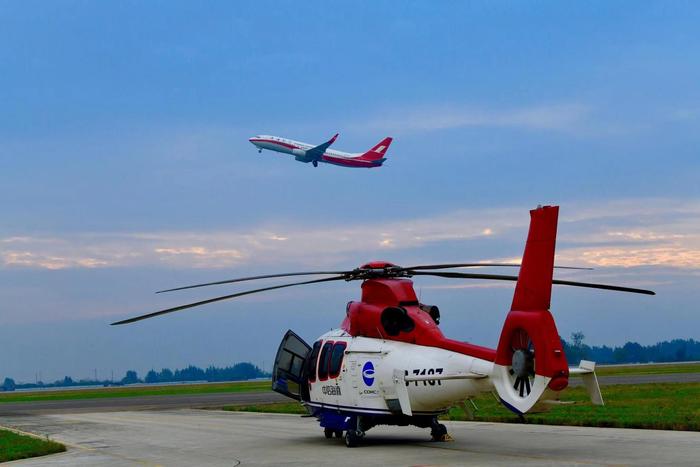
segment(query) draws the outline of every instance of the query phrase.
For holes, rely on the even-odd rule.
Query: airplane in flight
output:
[[[385,138],[367,152],[361,153],[348,153],[329,149],[339,135],[335,134],[331,139],[326,142],[316,146],[306,143],[270,135],[257,135],[248,140],[256,147],[260,153],[265,149],[282,153],[294,155],[297,162],[310,163],[316,168],[320,162],[347,167],[367,168],[380,167],[386,160],[386,152],[392,141],[391,137]]]

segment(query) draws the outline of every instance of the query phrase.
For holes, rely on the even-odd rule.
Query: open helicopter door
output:
[[[272,375],[272,389],[277,392],[296,400],[301,400],[303,391],[308,392],[305,379],[304,371],[306,359],[311,349],[311,347],[293,331],[288,330],[281,342],[275,360]]]

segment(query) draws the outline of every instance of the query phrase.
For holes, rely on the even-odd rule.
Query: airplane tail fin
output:
[[[368,151],[362,154],[359,158],[360,160],[371,161],[383,162],[386,158],[386,153],[393,139],[390,137],[386,137],[376,145]]]
[[[493,380],[501,401],[514,412],[521,414],[529,411],[543,398],[550,399],[552,394],[567,388],[569,374],[568,365],[554,320],[549,310],[551,294],[558,214],[558,206],[544,206],[530,211],[531,223],[511,308],[503,327],[495,360]]]

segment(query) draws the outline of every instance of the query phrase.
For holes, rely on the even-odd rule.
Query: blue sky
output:
[[[31,381],[38,370],[47,379],[127,370],[251,360],[269,365],[280,337],[290,326],[309,340],[340,322],[346,301],[360,296],[357,283],[282,291],[117,329],[105,325],[112,320],[231,290],[224,288],[161,296],[151,294],[160,288],[267,271],[349,267],[380,257],[399,263],[518,259],[527,231],[528,209],[540,204],[561,204],[558,263],[596,267],[594,271],[561,273],[566,278],[654,288],[656,298],[556,288],[552,306],[562,336],[581,329],[591,343],[619,344],[631,339],[646,343],[677,337],[699,338],[700,208],[700,60],[700,7],[693,2],[370,2],[353,4],[318,2],[58,2],[0,2],[0,195],[3,221],[0,227],[0,340],[14,357],[0,361],[0,374]],[[512,294],[512,285],[426,281],[415,281],[424,301],[441,305],[447,335],[494,346]],[[351,170],[330,166],[314,168],[273,153],[258,154],[246,139],[261,132],[321,143],[338,131],[337,149],[361,152],[388,135],[395,137],[386,166],[377,170]]]

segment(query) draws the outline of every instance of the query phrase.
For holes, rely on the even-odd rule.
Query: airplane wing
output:
[[[306,150],[306,157],[311,161],[316,161],[320,160],[325,152],[335,141],[339,135],[337,132],[331,139],[326,142],[319,145],[310,149]]]

